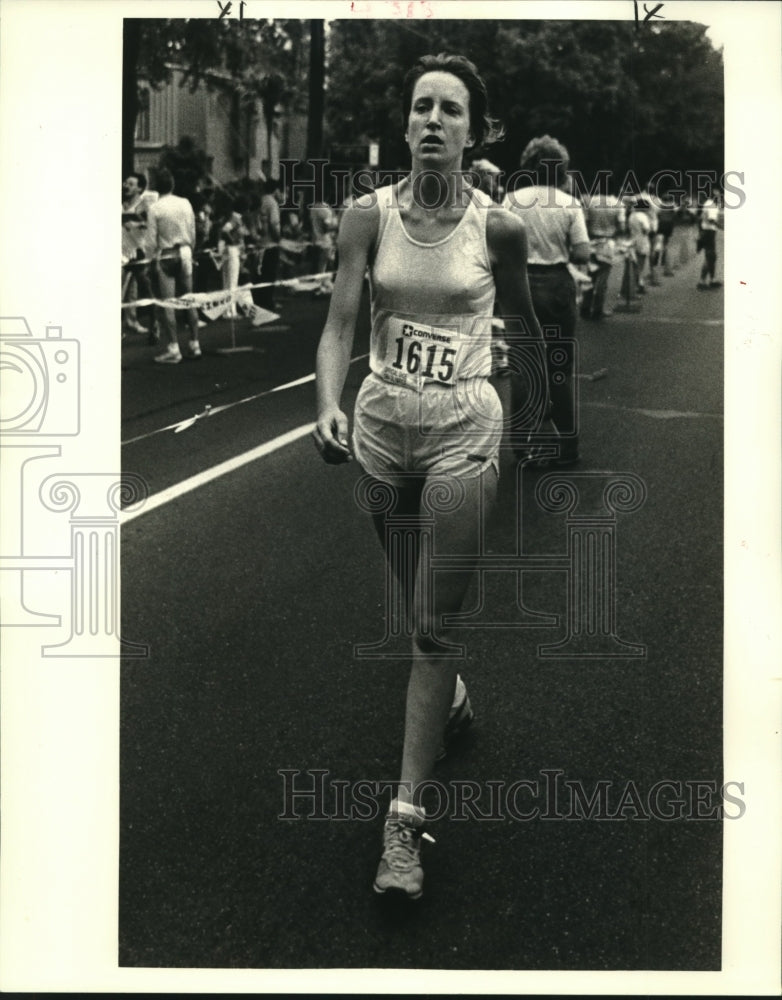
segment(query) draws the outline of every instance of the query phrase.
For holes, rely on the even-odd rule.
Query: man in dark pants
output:
[[[525,175],[533,184],[507,194],[502,205],[521,217],[526,229],[528,240],[528,277],[534,310],[544,333],[554,327],[558,336],[546,340],[552,422],[559,436],[558,454],[551,459],[554,466],[568,466],[579,462],[578,428],[574,402],[575,333],[577,317],[576,286],[569,269],[569,263],[585,265],[589,258],[589,239],[582,208],[565,189],[569,157],[567,149],[552,137],[546,135],[532,140],[522,153],[521,166]],[[525,407],[523,379],[515,372],[511,384],[514,415]]]

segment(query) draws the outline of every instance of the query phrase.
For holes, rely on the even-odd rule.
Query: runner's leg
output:
[[[420,805],[417,789],[431,774],[452,703],[459,659],[442,655],[438,640],[447,639],[446,630],[441,627],[442,615],[459,611],[477,566],[481,520],[492,506],[497,491],[497,472],[490,466],[481,476],[460,480],[464,490],[463,500],[454,512],[434,514],[434,535],[436,550],[439,554],[464,554],[472,558],[468,568],[438,574],[432,594],[424,595],[421,589],[430,585],[423,577],[420,562],[417,570],[415,604],[418,618],[413,648],[413,660],[407,694],[404,745],[398,799]]]

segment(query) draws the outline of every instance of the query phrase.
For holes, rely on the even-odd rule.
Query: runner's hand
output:
[[[346,416],[341,410],[332,410],[322,415],[318,421],[312,435],[317,448],[325,461],[330,464],[339,464],[350,461],[352,457],[348,442],[348,421]]]

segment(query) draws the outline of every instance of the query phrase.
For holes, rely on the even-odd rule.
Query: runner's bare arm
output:
[[[318,418],[313,435],[316,445],[325,461],[337,464],[351,459],[348,441],[348,419],[340,408],[340,400],[350,361],[365,272],[371,251],[377,234],[379,211],[362,198],[358,203],[347,210],[343,219],[338,239],[339,265],[331,298],[327,320],[319,343],[316,360],[316,375]]]

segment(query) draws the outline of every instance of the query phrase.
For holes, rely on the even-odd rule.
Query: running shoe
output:
[[[202,353],[199,341],[195,340],[192,340],[188,342],[189,357],[196,359],[201,357]]]
[[[469,728],[474,719],[474,714],[466,688],[460,676],[457,676],[454,699],[445,728],[443,736],[443,741],[435,759],[438,761],[443,759],[447,754],[452,743]]]
[[[375,892],[382,895],[391,890],[394,894],[401,894],[411,900],[418,900],[423,894],[423,870],[421,866],[421,841],[425,839],[433,843],[435,839],[423,830],[423,820],[416,816],[401,815],[390,811],[385,821],[383,837],[383,851],[373,886]]]
[[[259,327],[268,321],[268,312],[257,306],[253,306],[251,313],[250,311],[251,321],[251,325],[254,327]]]
[[[179,364],[182,360],[182,356],[178,347],[170,347],[162,354],[155,356],[154,360],[156,363],[167,364]]]

